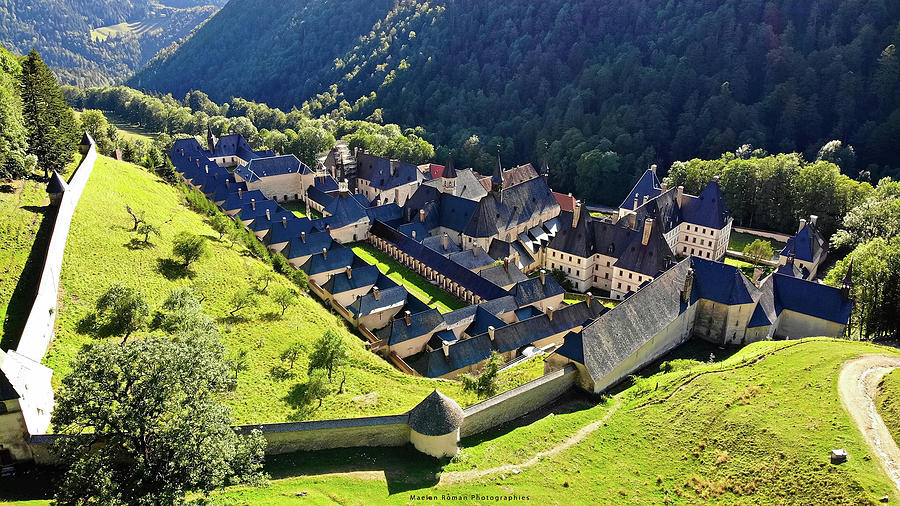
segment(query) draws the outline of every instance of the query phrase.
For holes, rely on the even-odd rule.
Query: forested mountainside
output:
[[[696,157],[714,158],[747,144],[773,152],[799,151],[811,159],[828,140],[837,139],[856,148],[857,162],[842,168],[852,176],[868,169],[873,180],[900,165],[900,154],[893,148],[900,140],[900,58],[895,49],[900,40],[900,3],[892,0],[700,0],[623,2],[610,0],[566,0],[489,2],[437,0],[428,3],[415,0],[267,2],[232,0],[174,53],[159,57],[129,82],[132,86],[180,95],[199,87],[219,102],[237,95],[287,108],[305,103],[312,113],[340,110],[352,117],[425,127],[436,144],[451,149],[458,162],[484,169],[491,165],[498,143],[508,163],[549,160],[555,187],[612,203],[618,186],[629,185],[639,171],[654,162],[665,168],[674,160]],[[581,175],[600,172],[609,184],[585,188]]]
[[[109,84],[120,78],[127,77],[167,46],[183,38],[214,13],[226,0],[0,0],[0,44],[22,55],[36,48],[62,80],[69,83],[83,85]]]

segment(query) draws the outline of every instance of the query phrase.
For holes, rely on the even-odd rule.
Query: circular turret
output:
[[[452,456],[458,452],[458,446],[460,427],[464,419],[463,409],[453,400],[435,390],[409,412],[410,441],[419,451],[438,458]]]

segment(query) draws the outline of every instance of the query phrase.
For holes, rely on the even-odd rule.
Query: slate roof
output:
[[[656,197],[662,193],[660,181],[653,170],[647,169],[642,175],[631,191],[619,207],[625,209],[634,210],[634,199],[638,198],[638,206],[643,205],[645,196],[651,199]]]
[[[52,194],[59,194],[65,192],[68,188],[68,186],[64,179],[54,170],[51,177],[46,189],[47,193]]]
[[[264,200],[262,201],[252,201],[243,205],[238,212],[237,215],[240,219],[244,221],[248,220],[265,219],[267,210],[272,215],[277,213],[280,208],[276,202],[269,200]]]
[[[448,259],[439,253],[430,249],[397,231],[381,221],[376,221],[370,229],[370,233],[394,244],[397,248],[421,262],[475,294],[486,300],[497,298],[506,295],[506,291],[458,264]]]
[[[461,170],[455,170],[456,176],[456,185],[455,196],[469,200],[476,201],[487,195],[488,192],[481,183],[477,174],[471,169],[465,169]],[[431,187],[441,191],[443,187],[443,183],[441,179],[435,179],[424,182],[422,185]]]
[[[779,253],[783,256],[789,256],[793,254],[797,259],[812,263],[820,259],[828,251],[828,245],[815,223],[809,222],[793,236],[789,238],[784,249]]]
[[[236,194],[239,188],[243,192],[247,191],[247,185],[243,182],[234,182],[232,177],[225,184],[218,186],[214,192],[208,197],[214,202],[225,201],[232,194]]]
[[[396,203],[391,203],[369,208],[365,211],[371,222],[378,220],[388,224],[397,222],[402,219],[402,210]]]
[[[253,182],[260,181],[262,177],[275,176],[289,174],[312,174],[311,169],[293,155],[284,155],[272,157],[251,159],[246,165],[242,165],[236,168],[233,172],[248,182]]]
[[[402,162],[396,163],[396,167],[392,169],[391,160],[366,153],[358,153],[357,158],[357,178],[368,180],[373,188],[384,190],[391,189],[405,184],[424,181],[424,176],[416,166]]]
[[[689,223],[709,228],[718,229],[724,228],[730,218],[719,183],[715,178],[707,186],[698,196],[684,195],[681,210],[683,220]]]
[[[483,302],[480,304],[467,306],[443,315],[445,321],[448,327],[455,328],[461,326],[467,327],[473,323],[478,309],[481,308],[491,314],[498,316],[502,314],[515,311],[517,307],[515,300],[512,296],[507,295],[499,298]]]
[[[339,294],[354,290],[360,288],[374,286],[380,277],[380,272],[376,266],[372,265],[368,265],[362,267],[352,268],[350,277],[347,276],[347,272],[341,272],[334,275],[322,285],[323,289],[332,295]]]
[[[253,200],[260,202],[267,200],[264,194],[258,190],[253,190],[249,191],[242,191],[229,194],[225,201],[221,206],[224,211],[234,211],[239,209]]]
[[[328,175],[322,176],[315,176],[313,183],[313,187],[323,192],[334,192],[338,191],[339,187],[338,182],[332,176]]]
[[[332,229],[340,228],[369,219],[366,209],[359,201],[349,194],[347,195],[341,195],[334,199],[325,207],[324,212],[327,215],[323,219],[326,224],[330,225]]]
[[[301,269],[309,275],[312,275],[342,269],[352,265],[355,256],[350,248],[343,247],[336,244],[328,251],[326,256],[320,252],[312,256],[302,265]]]
[[[285,248],[281,253],[288,259],[298,258],[319,253],[324,249],[331,249],[334,243],[329,232],[311,230],[306,236],[305,243],[299,236],[290,238]]]
[[[504,186],[499,196],[491,192],[480,200],[471,218],[462,231],[467,235],[474,237],[488,237],[503,233],[546,212],[550,212],[555,209],[558,215],[559,206],[550,189],[542,178],[535,178],[513,186]]]
[[[454,253],[460,252],[461,248],[458,244],[448,237],[446,243],[446,249],[444,246],[442,235],[436,235],[434,236],[428,236],[422,241],[423,245],[445,256],[449,256]]]
[[[681,294],[688,271],[691,267],[691,259],[687,258],[621,302],[614,309],[607,311],[583,329],[579,339],[578,335],[570,335],[571,342],[567,342],[554,353],[584,364],[588,373],[595,382],[599,382],[688,308],[688,304],[681,301]]]
[[[388,288],[379,290],[379,297],[376,301],[373,291],[359,298],[345,308],[355,316],[360,317],[402,306],[406,303],[407,295],[406,289],[401,286],[395,286]]]
[[[249,225],[249,229],[255,232],[268,231],[274,226],[283,226],[283,220],[288,220],[290,221],[299,219],[294,214],[278,206],[274,212],[270,211],[268,220],[265,215],[258,217]]]
[[[410,315],[410,325],[407,326],[404,315],[394,319],[389,326],[379,331],[379,336],[387,340],[388,344],[392,346],[427,334],[432,333],[445,326],[445,323],[440,313],[437,309],[429,308],[428,310]]]
[[[630,243],[617,255],[617,259],[614,265],[619,268],[655,277],[659,273],[671,266],[675,258],[658,225],[654,223],[648,239],[648,245],[642,244],[643,233],[639,231],[632,235]]]
[[[456,402],[442,394],[438,390],[434,391],[409,412],[409,419],[408,423],[411,429],[421,434],[429,436],[439,436],[455,432],[462,424],[465,416],[463,410]]]
[[[696,261],[692,263],[695,273],[692,291],[699,297],[723,304],[730,305],[746,304],[751,303],[758,299],[757,288],[737,267],[717,262],[704,262]]]
[[[493,327],[497,329],[506,325],[506,323],[495,315],[482,307],[476,306],[473,322],[465,329],[465,333],[470,336],[474,336],[488,332],[488,327]]]
[[[480,246],[474,249],[463,250],[449,254],[449,259],[471,271],[485,267],[493,264],[496,261],[488,255]]]
[[[480,271],[478,274],[498,286],[505,286],[518,283],[526,280],[529,278],[515,265],[511,263],[507,265],[502,264],[487,268]]]
[[[540,277],[531,278],[516,284],[510,291],[516,301],[518,307],[522,307],[565,293],[564,289],[560,285],[550,274],[545,275],[545,283],[541,283]]]
[[[278,244],[300,238],[302,233],[306,233],[308,237],[315,232],[324,232],[324,230],[317,227],[317,223],[308,219],[286,216],[286,222],[278,223],[269,228],[269,232],[263,237],[263,242],[267,244]]]
[[[412,222],[402,224],[396,227],[397,231],[419,242],[422,242],[429,237],[428,232],[424,224],[416,220]],[[401,210],[401,217],[402,215],[402,208]]]
[[[214,158],[236,156],[245,161],[249,161],[262,156],[272,156],[275,154],[270,151],[255,152],[243,136],[239,134],[229,134],[219,138],[212,153],[208,155]]]
[[[780,314],[784,309],[826,320],[846,325],[849,319],[853,304],[851,300],[844,299],[838,288],[775,273],[765,280],[771,283],[774,296],[774,304],[776,313]]]
[[[323,207],[327,207],[333,200],[337,198],[336,192],[329,193],[321,190],[311,185],[307,190],[307,195],[309,199]]]

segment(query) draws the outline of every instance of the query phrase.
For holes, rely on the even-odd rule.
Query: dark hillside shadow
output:
[[[3,338],[0,346],[3,350],[16,349],[34,301],[37,291],[56,217],[57,208],[49,206],[24,206],[23,208],[35,213],[43,215],[38,229],[35,233],[34,240],[29,254],[11,296],[3,326]],[[5,273],[9,275],[14,273]]]
[[[436,485],[443,467],[450,459],[436,459],[420,452],[410,444],[400,447],[372,447],[340,448],[317,451],[298,452],[267,457],[265,469],[273,479],[302,476],[314,476],[324,474],[360,471],[383,471],[387,482],[388,491],[391,495]]]
[[[129,250],[137,250],[152,249],[156,247],[152,242],[145,242],[141,239],[137,238],[132,238],[129,242],[122,245]]]

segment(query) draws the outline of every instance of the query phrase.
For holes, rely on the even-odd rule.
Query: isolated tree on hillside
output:
[[[137,228],[136,233],[144,235],[143,244],[149,244],[149,235],[155,235],[156,237],[160,237],[160,232],[159,228],[146,222],[142,222]]]
[[[205,237],[183,231],[176,236],[173,242],[173,254],[182,259],[185,267],[189,267],[192,263],[206,255],[208,249]]]
[[[314,350],[310,357],[309,371],[311,372],[315,369],[323,369],[327,371],[328,380],[331,381],[333,372],[347,361],[348,355],[348,351],[347,346],[340,334],[333,329],[329,329],[315,343]]]
[[[214,331],[216,327],[213,319],[203,313],[202,304],[191,288],[181,287],[173,290],[156,313],[153,326],[170,333],[183,332],[199,330],[206,332]]]
[[[230,410],[216,401],[234,383],[223,359],[224,348],[215,333],[192,333],[188,335],[156,336],[122,345],[105,342],[93,342],[79,353],[57,393],[52,422],[55,432],[68,437],[57,438],[53,448],[64,470],[55,493],[58,504],[181,504],[187,492],[208,492],[235,483],[260,483],[266,478],[261,470],[265,440],[258,431],[240,436],[231,428]]]
[[[142,210],[139,214],[132,210],[132,209],[128,204],[125,207],[127,213],[129,214],[133,221],[133,227],[131,231],[136,232],[140,224],[144,222],[144,216],[145,214]]]
[[[232,229],[234,224],[229,218],[224,215],[219,213],[210,218],[209,223],[212,229],[219,234],[218,240],[221,241],[223,236]]]
[[[289,362],[289,368],[292,369],[296,360],[302,355],[305,350],[305,346],[300,341],[296,341],[288,346],[282,353],[280,357],[283,363],[285,361]]]
[[[249,362],[249,350],[243,349],[235,353],[228,361],[229,367],[233,374],[234,386],[236,386],[239,373],[250,369]]]
[[[230,308],[229,315],[233,316],[238,312],[244,309],[259,306],[259,298],[254,289],[244,289],[234,293],[230,299]]]
[[[756,239],[744,247],[743,254],[745,258],[747,258],[750,262],[758,264],[763,260],[768,260],[772,258],[774,254],[774,252],[770,241],[760,239]]]
[[[328,396],[333,390],[325,369],[314,369],[310,371],[307,379],[305,395],[308,400],[316,399],[319,401],[316,409],[320,408],[324,398]]]
[[[74,113],[67,105],[54,75],[36,50],[32,50],[22,62],[22,70],[20,79],[23,116],[28,133],[29,152],[35,154],[46,179],[52,170],[63,173],[67,164],[71,161],[78,138]]]
[[[149,305],[139,291],[116,282],[96,302],[96,310],[99,317],[106,320],[111,329],[124,334],[123,345],[132,333],[145,327],[150,313]]]
[[[297,300],[297,296],[295,291],[289,288],[283,287],[277,287],[272,294],[272,299],[282,307],[281,315],[283,316],[287,308],[295,304]]]

